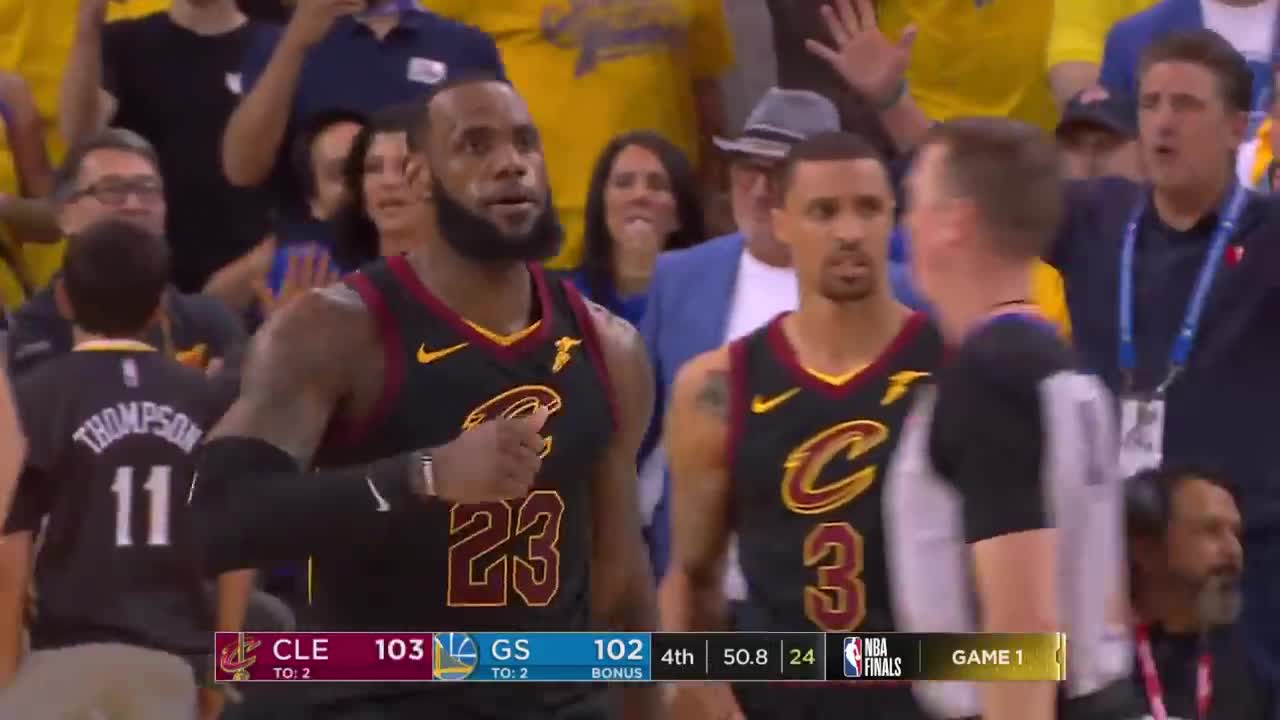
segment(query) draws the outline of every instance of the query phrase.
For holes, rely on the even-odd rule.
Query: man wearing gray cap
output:
[[[753,331],[781,312],[796,309],[798,292],[787,249],[773,237],[770,218],[775,169],[793,145],[811,136],[840,129],[839,116],[832,102],[814,92],[770,88],[748,116],[742,134],[735,139],[713,138],[717,148],[728,156],[732,212],[738,231],[689,248],[664,253],[658,258],[651,281],[648,308],[641,327],[654,367],[658,391],[654,425],[643,451],[640,479],[642,509],[646,512],[651,558],[660,577],[669,551],[666,463],[657,440],[664,401],[679,368],[689,359]],[[745,586],[732,548],[725,593],[731,601],[745,598]]]

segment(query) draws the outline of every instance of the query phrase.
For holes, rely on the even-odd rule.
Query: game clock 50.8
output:
[[[770,665],[770,654],[767,649],[759,648],[754,651],[747,648],[724,648],[722,662],[724,666],[761,665]]]

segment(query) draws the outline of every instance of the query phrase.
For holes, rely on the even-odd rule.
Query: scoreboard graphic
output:
[[[874,683],[924,681],[1065,680],[1066,642],[1065,634],[932,634],[722,633],[487,633],[437,632],[227,633],[215,633],[215,675],[217,682],[608,682],[730,681]]]

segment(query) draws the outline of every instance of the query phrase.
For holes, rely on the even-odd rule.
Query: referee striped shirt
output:
[[[975,632],[980,630],[978,599],[969,545],[1002,535],[1044,528],[1058,529],[1058,604],[1061,629],[1068,634],[1067,679],[1061,691],[1064,699],[1086,698],[1128,679],[1133,653],[1123,614],[1126,572],[1123,491],[1118,466],[1113,402],[1100,380],[1075,370],[1075,358],[1049,324],[1021,314],[996,317],[970,334],[932,388],[921,388],[904,428],[884,494],[887,551],[896,622],[906,632]],[[965,718],[982,714],[977,687],[969,682],[917,684],[920,701],[938,718]]]

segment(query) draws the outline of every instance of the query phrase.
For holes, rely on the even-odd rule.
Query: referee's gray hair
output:
[[[54,195],[57,202],[65,202],[71,199],[77,190],[76,186],[86,158],[94,152],[101,150],[113,150],[133,154],[149,162],[159,175],[160,169],[158,155],[154,147],[146,138],[128,129],[112,127],[102,130],[74,144],[67,154],[63,162],[54,174]]]

